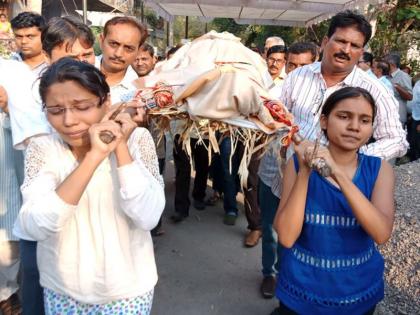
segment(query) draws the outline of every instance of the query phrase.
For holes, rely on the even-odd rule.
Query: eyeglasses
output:
[[[100,103],[101,105],[101,100],[97,101],[99,102],[83,102],[75,105],[71,107],[51,106],[51,107],[46,106],[46,104],[43,105],[43,110],[45,110],[49,115],[56,116],[60,116],[64,114],[67,110],[71,110],[73,113],[78,114],[89,111],[91,108],[95,107],[99,107]]]
[[[360,60],[356,63],[360,64],[363,63],[367,63],[367,62],[363,60]]]
[[[285,60],[283,59],[277,59],[270,57],[269,56],[268,61],[273,64],[278,63],[280,64],[285,62]]]

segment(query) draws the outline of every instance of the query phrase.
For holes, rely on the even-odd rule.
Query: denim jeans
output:
[[[239,185],[238,170],[244,151],[244,145],[239,142],[233,155],[231,161],[231,170],[230,167],[231,143],[231,139],[228,137],[223,139],[220,148],[220,154],[223,173],[223,177],[224,209],[226,214],[232,214],[237,215],[238,211],[236,199],[236,196],[239,190]],[[248,168],[247,188],[244,192],[244,208],[249,230],[261,230],[261,223],[260,210],[258,204],[258,187],[258,175],[257,175],[259,164],[258,154],[254,154],[251,158]]]
[[[224,209],[226,214],[232,214],[237,215],[238,211],[236,199],[236,196],[239,190],[238,171],[240,161],[240,157],[237,151],[230,160],[231,152],[231,141],[229,137],[225,137],[222,141],[220,145],[220,154],[223,177]]]
[[[20,240],[21,275],[22,279],[21,291],[22,297],[22,303],[23,315],[44,315],[43,290],[39,282],[39,274],[36,257],[37,242],[24,240]]]
[[[261,210],[262,232],[262,270],[263,276],[274,276],[279,269],[280,263],[281,246],[278,242],[277,237],[273,229],[273,223],[280,200],[272,192],[269,186],[265,185],[260,179],[258,187],[258,193],[259,205]]]

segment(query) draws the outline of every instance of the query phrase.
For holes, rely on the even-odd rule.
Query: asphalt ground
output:
[[[154,238],[156,260],[159,278],[155,291],[152,315],[205,315],[209,314],[230,315],[268,315],[277,305],[276,299],[267,300],[262,298],[259,292],[259,287],[262,280],[261,267],[261,242],[253,248],[245,248],[243,244],[244,238],[247,232],[247,224],[243,209],[243,205],[240,201],[240,214],[235,226],[228,226],[223,224],[223,202],[219,202],[214,206],[198,212],[192,205],[189,217],[182,222],[175,224],[171,222],[170,217],[174,212],[173,208],[174,200],[174,176],[173,161],[167,161],[165,176],[166,206],[163,217],[163,227],[166,234]],[[212,189],[208,187],[207,196],[211,195]]]

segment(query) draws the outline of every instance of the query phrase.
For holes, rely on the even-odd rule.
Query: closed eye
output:
[[[74,106],[75,109],[79,111],[86,111],[93,107],[92,105],[77,105],[79,106]]]
[[[341,119],[348,119],[349,117],[349,116],[344,114],[340,114],[337,116]]]
[[[49,114],[54,115],[60,115],[65,109],[61,107],[57,106],[58,107],[45,107],[46,110]]]

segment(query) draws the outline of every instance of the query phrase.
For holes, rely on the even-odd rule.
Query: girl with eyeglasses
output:
[[[63,58],[49,67],[40,80],[40,93],[48,121],[55,130],[55,134],[33,138],[28,147],[25,159],[25,179],[22,187],[23,203],[15,228],[15,234],[20,237],[28,236],[38,241],[37,253],[41,284],[44,289],[45,314],[149,314],[157,277],[153,246],[150,231],[157,223],[164,208],[165,197],[153,140],[146,129],[138,128],[127,113],[120,113],[115,120],[111,120],[109,88],[102,73],[93,66],[67,58]],[[100,135],[104,130],[113,132],[115,139],[107,145],[100,139]]]

